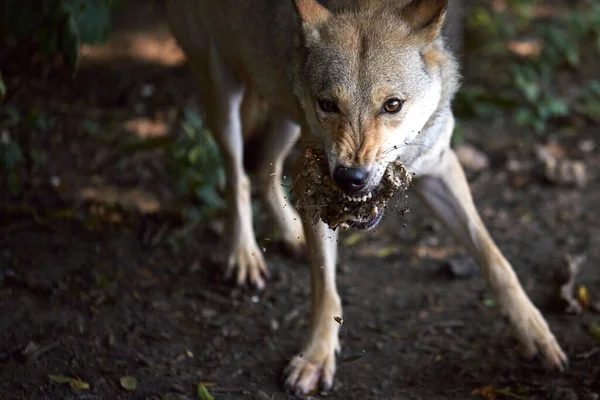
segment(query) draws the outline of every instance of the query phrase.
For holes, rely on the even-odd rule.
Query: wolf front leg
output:
[[[320,386],[325,392],[331,388],[336,367],[335,353],[340,351],[338,334],[340,325],[334,318],[342,316],[341,302],[336,288],[335,275],[337,252],[337,242],[338,232],[330,230],[321,220],[314,226],[306,212],[301,212],[309,251],[311,296],[310,331],[308,339],[300,353],[292,359],[286,370],[287,377],[285,383],[286,389],[296,394],[305,394]]]
[[[304,231],[300,216],[288,200],[282,186],[282,176],[284,160],[296,142],[300,134],[300,127],[294,123],[279,116],[274,111],[261,151],[261,161],[258,168],[258,175],[263,201],[278,227],[286,250],[297,256],[305,253],[305,244]]]
[[[511,324],[526,356],[533,357],[539,349],[548,365],[562,370],[566,365],[567,359],[544,318],[525,293],[512,267],[497,247],[483,223],[474,205],[471,193],[463,170],[453,150],[446,149],[435,169],[416,181],[415,187],[420,197],[463,245],[464,244],[481,266],[487,283],[501,306],[507,313]]]

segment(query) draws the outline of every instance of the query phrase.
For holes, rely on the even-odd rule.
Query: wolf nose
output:
[[[334,182],[337,184],[339,188],[346,192],[357,192],[365,188],[368,182],[368,172],[363,167],[347,167],[339,166],[335,168],[333,175]]]

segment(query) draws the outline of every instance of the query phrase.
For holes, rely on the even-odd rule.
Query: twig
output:
[[[595,347],[585,352],[581,353],[576,356],[579,359],[587,359],[600,352],[600,347]]]

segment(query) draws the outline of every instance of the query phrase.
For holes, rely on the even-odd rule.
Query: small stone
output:
[[[270,329],[273,331],[277,331],[279,328],[280,327],[280,323],[275,319],[271,319],[270,322]]]
[[[462,166],[468,169],[475,171],[481,171],[489,168],[490,163],[487,155],[473,146],[467,144],[463,144],[456,147],[455,152]]]
[[[589,153],[595,150],[596,148],[596,142],[592,139],[584,139],[579,142],[578,145],[579,150],[585,153]]]
[[[219,314],[218,313],[216,310],[209,308],[203,308],[201,311],[201,313],[202,317],[206,319],[210,319],[215,317]]]
[[[141,95],[144,97],[148,97],[152,96],[155,92],[155,88],[154,85],[150,84],[144,84],[141,89]]]
[[[468,257],[453,258],[443,265],[443,271],[448,274],[449,274],[451,279],[467,279],[472,277],[479,272],[479,267],[472,258]]]

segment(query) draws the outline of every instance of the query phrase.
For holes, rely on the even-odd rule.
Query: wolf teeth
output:
[[[344,199],[353,202],[365,202],[370,199],[372,198],[372,192],[370,192],[366,195],[361,196],[363,197],[354,197],[343,194]]]

